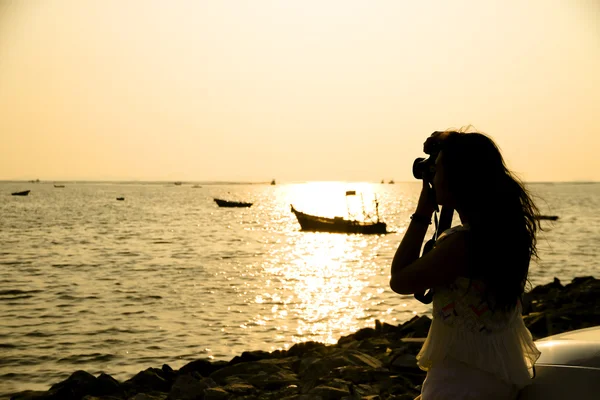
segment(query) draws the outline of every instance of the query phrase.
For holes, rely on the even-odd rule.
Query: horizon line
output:
[[[181,180],[183,181],[173,180],[129,179],[48,179],[41,180],[39,179],[0,179],[0,183],[169,183],[174,185],[197,184],[265,184],[270,185],[272,181],[220,180]],[[290,184],[305,183],[328,182],[341,182],[383,184],[386,185],[404,183],[418,183],[422,181],[414,179],[409,181],[393,181],[394,183],[375,181],[326,179],[324,180],[294,180],[278,182],[275,180],[277,184]],[[600,181],[588,180],[559,180],[555,181],[549,180],[534,180],[532,181],[524,181],[524,183],[600,183]]]

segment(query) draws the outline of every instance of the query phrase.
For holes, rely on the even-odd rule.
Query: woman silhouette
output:
[[[428,336],[417,358],[418,366],[428,372],[419,398],[423,400],[466,399],[516,399],[520,389],[530,383],[534,363],[540,354],[522,320],[520,300],[526,283],[530,259],[536,256],[537,209],[524,186],[506,167],[498,147],[485,134],[451,131],[435,132],[427,141],[437,141],[440,150],[436,159],[432,190],[425,178],[416,210],[392,261],[390,287],[396,292],[402,294],[422,293],[429,289],[433,290],[433,319]],[[419,258],[419,253],[433,213],[437,204],[457,210],[462,224],[442,232],[431,251]]]

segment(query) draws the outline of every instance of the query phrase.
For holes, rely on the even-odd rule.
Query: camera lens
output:
[[[426,159],[422,158],[418,158],[414,160],[413,167],[413,176],[417,179],[424,179],[429,182],[433,182],[433,178],[435,174],[435,158],[433,155]]]
[[[424,158],[416,158],[413,164],[413,168],[412,169],[414,178],[417,179],[423,179],[423,174],[426,170],[426,159]]]

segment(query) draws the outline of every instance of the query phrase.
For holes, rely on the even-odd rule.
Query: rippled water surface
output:
[[[389,185],[346,183],[318,183],[279,185],[211,185],[133,184],[65,183],[65,188],[54,188],[52,184],[0,183],[0,395],[27,389],[43,390],[80,368],[97,375],[101,370],[123,381],[146,367],[160,367],[164,362],[177,369],[189,361],[203,357],[225,361],[246,350],[283,350],[298,342],[312,340],[334,343],[341,336],[373,324],[375,319],[396,324],[431,310],[409,296],[398,296],[388,288],[390,261],[413,212],[419,189],[419,183]],[[567,281],[576,276],[596,274],[600,257],[600,184],[531,184],[530,189],[540,197],[539,204],[544,213],[561,216],[557,222],[545,222],[546,231],[539,238],[541,261],[531,266],[530,279],[533,284],[546,283],[555,276]],[[375,194],[379,200],[379,214],[394,233],[380,236],[349,235],[301,232],[289,204],[304,212],[328,216],[376,212],[372,206]],[[212,197],[255,202],[251,209],[218,209]],[[32,189],[28,197],[9,196],[12,191]],[[345,190],[357,190],[357,196],[344,197]],[[493,213],[490,209],[490,223],[496,223]],[[121,195],[126,201],[115,201]]]

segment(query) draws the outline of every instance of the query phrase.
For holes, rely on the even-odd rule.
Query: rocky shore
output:
[[[160,368],[149,368],[121,383],[105,373],[95,376],[83,371],[76,371],[67,379],[54,385],[47,391],[27,391],[14,394],[12,400],[178,400],[250,400],[367,399],[371,400],[382,399],[412,400],[418,395],[425,373],[416,366],[415,358],[428,331],[431,321],[427,316],[420,316],[398,326],[377,322],[373,328],[365,328],[342,338],[334,345],[311,342],[297,344],[286,351],[247,351],[227,362],[201,359],[189,363],[177,371],[165,364]],[[581,277],[564,286],[556,277],[552,283],[535,287],[524,298],[524,321],[536,339],[570,330],[600,325],[600,281],[592,277]]]

